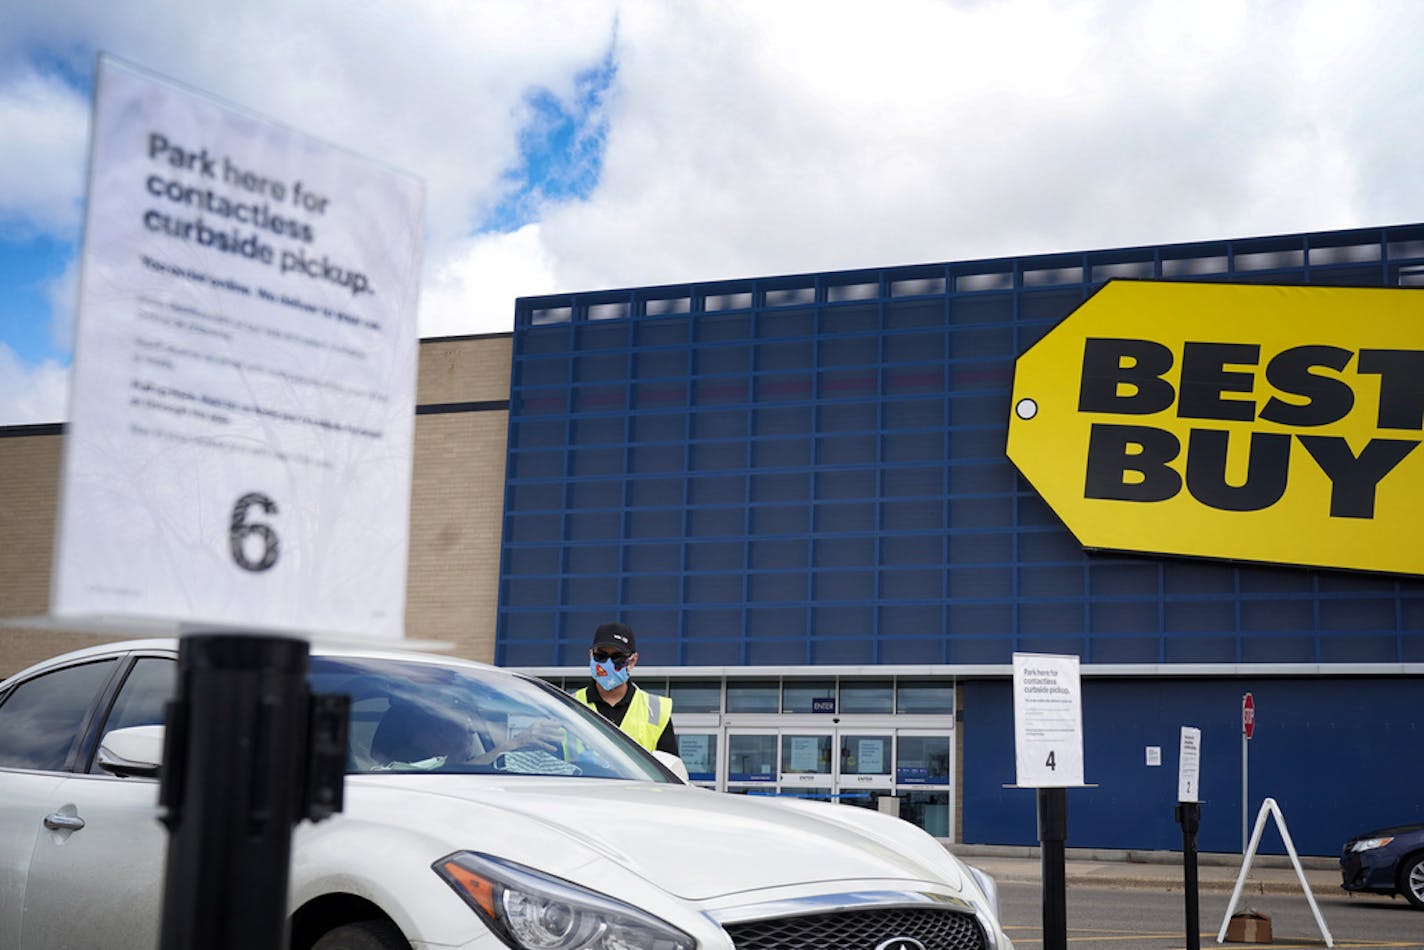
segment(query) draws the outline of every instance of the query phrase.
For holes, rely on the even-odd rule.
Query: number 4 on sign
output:
[[[1051,770],[1056,770],[1055,751],[1050,750],[1044,765]]]

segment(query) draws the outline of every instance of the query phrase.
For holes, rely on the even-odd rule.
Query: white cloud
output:
[[[60,422],[67,419],[69,369],[51,360],[46,360],[36,366],[23,363],[9,346],[0,341],[0,414],[0,425],[16,425]]]
[[[861,4],[728,2],[711,5],[626,4],[620,22],[619,70],[602,185],[587,201],[552,211],[542,232],[562,289],[581,289],[1385,224],[1424,218],[1424,181],[1403,166],[1424,135],[1403,117],[1420,112],[1424,69],[1407,55],[1405,37],[1419,36],[1424,7],[1398,3],[1350,7],[1350,16],[1370,26],[1331,31],[1328,3],[1282,5],[1048,2],[952,4],[915,0],[881,4],[870,18]],[[1394,110],[1395,121],[1361,121]],[[1389,167],[1388,178],[1368,174],[1372,166]],[[1368,67],[1384,52],[1389,70]]]
[[[1271,3],[1087,0],[894,0],[871,7],[858,0],[739,0],[670,4],[655,0],[338,3],[334,0],[251,0],[247,2],[140,0],[118,5],[58,0],[19,6],[0,41],[0,64],[25,61],[31,50],[104,49],[421,176],[427,184],[428,234],[420,332],[435,335],[507,330],[515,295],[1424,221],[1424,179],[1413,169],[1424,142],[1424,65],[1415,48],[1424,30],[1424,3],[1396,0],[1342,6],[1335,0]],[[516,164],[527,91],[540,85],[568,95],[579,72],[599,63],[615,38],[616,75],[603,107],[608,123],[602,178],[586,199],[549,207],[535,224],[509,236],[473,235],[507,186],[500,175]],[[48,118],[39,101],[10,97],[26,141],[45,141]],[[75,193],[53,186],[34,220],[57,220]],[[0,162],[0,209],[26,199]],[[0,89],[21,83],[0,65]]]
[[[539,225],[528,225],[514,233],[502,235],[482,235],[460,245],[424,282],[420,307],[420,335],[425,337],[508,331],[511,327],[515,298],[554,291],[553,265],[542,242]]]
[[[79,223],[88,127],[88,107],[84,98],[55,78],[27,72],[0,80],[0,172],[0,230],[49,233],[72,237]]]
[[[547,0],[489,0],[485,2],[397,2],[353,4],[328,0],[250,0],[236,5],[225,0],[135,0],[121,4],[96,4],[83,0],[53,0],[44,4],[12,4],[0,42],[0,64],[24,61],[38,49],[51,57],[72,56],[68,69],[88,69],[93,51],[104,51],[422,177],[428,188],[427,216],[433,254],[443,256],[449,243],[463,239],[503,192],[500,174],[517,160],[517,133],[525,117],[522,97],[534,85],[569,93],[575,73],[599,63],[612,37],[615,5],[611,2],[558,3]],[[43,112],[48,100],[25,98],[30,124]],[[83,122],[78,143],[67,158],[83,167]],[[0,209],[10,197],[16,183],[0,179]],[[81,188],[77,180],[66,196],[75,200]]]

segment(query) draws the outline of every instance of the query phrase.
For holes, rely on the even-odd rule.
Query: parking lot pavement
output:
[[[1068,886],[1181,890],[1184,886],[1183,855],[1179,852],[1069,849],[1065,861],[1065,879]],[[949,849],[967,863],[990,873],[1000,883],[1037,883],[1041,880],[1042,860],[1038,848],[973,845],[949,845]],[[1301,881],[1288,856],[1256,855],[1253,860],[1241,894],[1301,893]],[[1198,855],[1198,889],[1203,893],[1232,892],[1241,870],[1242,855],[1209,853]],[[1341,895],[1339,863],[1337,858],[1301,857],[1302,871],[1315,897]]]

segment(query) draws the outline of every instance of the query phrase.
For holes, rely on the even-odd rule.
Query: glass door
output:
[[[675,721],[679,756],[689,772],[689,780],[692,784],[714,789],[718,788],[723,766],[718,758],[726,743],[721,740],[722,732],[719,714],[694,711],[682,713],[675,702]]]
[[[954,773],[952,722],[935,722],[905,728],[897,717],[865,716],[860,722],[832,724],[820,716],[746,716],[736,724],[723,722],[720,738],[725,748],[722,769],[713,781],[694,774],[694,782],[722,788],[733,794],[782,795],[831,801],[853,806],[894,812],[939,839],[952,840],[954,824],[952,777]],[[687,729],[687,738],[694,740],[684,755],[689,767],[702,760],[703,741],[707,742],[707,762],[716,759],[715,748],[719,738],[711,729]],[[896,804],[881,802],[892,795]],[[696,736],[698,732],[708,733],[704,739]]]
[[[953,739],[947,731],[913,730],[899,729],[896,736],[895,794],[899,799],[900,817],[920,827],[937,838],[950,838],[952,825],[951,777],[953,773]]]
[[[892,793],[893,781],[892,769],[893,757],[893,729],[839,730],[836,734],[838,757],[835,792],[835,800],[843,804],[876,809],[880,798]]]
[[[717,787],[718,735],[716,731],[685,731],[677,734],[678,753],[689,773],[689,781],[693,784],[714,789]]]
[[[727,735],[726,791],[735,794],[776,794],[778,779],[778,732],[773,728],[748,729],[728,728]]]
[[[782,730],[779,780],[781,793],[825,800],[832,798],[834,788],[833,732],[792,727]]]

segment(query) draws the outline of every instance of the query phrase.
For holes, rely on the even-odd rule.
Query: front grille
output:
[[[941,908],[889,908],[853,910],[729,923],[725,927],[737,950],[872,950],[891,938],[913,938],[927,950],[985,950],[988,941],[973,914]]]

